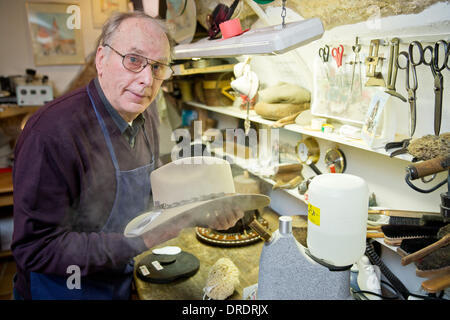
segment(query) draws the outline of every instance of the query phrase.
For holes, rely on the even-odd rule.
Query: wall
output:
[[[270,86],[282,81],[294,83],[313,91],[313,78],[314,64],[318,57],[318,49],[327,43],[331,48],[343,43],[347,51],[343,53],[352,59],[351,47],[354,43],[356,36],[360,37],[363,47],[361,52],[368,52],[368,46],[371,39],[389,39],[397,35],[402,41],[400,51],[407,50],[407,44],[414,40],[421,40],[425,45],[440,39],[450,40],[450,7],[448,3],[439,2],[416,14],[408,14],[385,17],[380,19],[339,26],[326,31],[320,40],[285,54],[273,57],[265,56],[253,57],[251,62],[252,70],[258,74],[262,86]],[[346,146],[339,146],[345,154],[348,162],[346,172],[363,177],[369,183],[370,191],[375,193],[380,206],[398,209],[434,211],[439,212],[440,193],[448,191],[446,185],[430,194],[421,194],[409,188],[404,181],[405,169],[409,162]],[[434,102],[433,79],[429,67],[421,65],[417,68],[419,83],[417,94],[417,126],[414,138],[418,138],[428,134],[433,134],[433,118]],[[408,119],[409,105],[397,99],[391,98],[390,103],[397,121],[397,133],[406,137],[408,133]],[[444,97],[441,133],[450,131],[450,71],[444,69]],[[325,151],[336,144],[322,139],[318,139],[321,150],[321,157],[318,165],[320,169],[325,170],[323,163]],[[397,91],[407,97],[404,71],[399,70],[396,85]],[[280,24],[280,9],[268,6],[265,11],[274,24]],[[280,135],[284,141],[289,141],[295,145],[302,135],[282,130]],[[439,174],[435,180],[427,185],[417,181],[416,185],[427,189],[446,178],[446,172]],[[288,9],[287,22],[302,19],[294,11]],[[384,57],[389,58],[388,46],[380,48],[380,52],[384,52]],[[305,178],[315,174],[308,168],[304,168]],[[383,63],[382,71],[386,80],[387,62]],[[260,19],[253,27],[264,26]],[[285,205],[283,214],[292,214]],[[334,62],[330,55],[331,62]]]
[[[25,74],[25,68],[31,68],[36,70],[40,75],[48,75],[54,86],[56,96],[64,92],[69,84],[82,68],[82,65],[42,66],[35,66],[33,58],[31,43],[31,38],[28,24],[25,0],[0,0],[0,42],[0,75],[4,76]],[[93,27],[92,18],[92,0],[79,0],[70,2],[79,5],[81,10],[81,27],[85,56],[86,57],[95,50],[96,41],[102,30]],[[44,0],[32,1],[35,2],[49,2]],[[51,2],[65,2],[60,0]]]

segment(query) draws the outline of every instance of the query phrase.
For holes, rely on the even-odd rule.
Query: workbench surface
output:
[[[225,257],[230,259],[238,268],[240,272],[240,284],[232,295],[227,299],[243,299],[243,289],[258,282],[259,260],[263,244],[262,240],[250,245],[239,247],[220,247],[207,244],[198,240],[195,233],[195,228],[189,228],[183,230],[177,237],[155,247],[160,248],[166,246],[178,246],[184,251],[192,254],[200,260],[200,267],[196,274],[186,279],[181,279],[168,284],[156,284],[143,281],[136,276],[136,269],[134,273],[134,280],[139,300],[201,300],[204,294],[203,289],[205,287],[209,271],[218,259]],[[278,214],[269,208],[260,211],[262,216],[269,223],[269,227],[272,232],[278,229]],[[144,257],[152,251],[150,249],[135,257],[135,266]]]

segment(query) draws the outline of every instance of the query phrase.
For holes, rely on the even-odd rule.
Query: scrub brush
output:
[[[431,135],[427,135],[417,139],[411,141],[407,148],[409,154],[413,156],[418,160],[429,160],[437,157],[446,155],[450,153],[450,132],[446,132],[439,136]]]
[[[395,225],[425,225],[427,221],[433,220],[440,221],[443,219],[440,213],[430,212],[415,211],[399,210],[368,210],[368,224],[372,230],[380,230],[381,225],[386,225],[390,224]]]
[[[450,273],[450,224],[448,224],[438,230],[437,237],[439,240],[413,253],[403,257],[401,261],[402,265],[407,265],[412,262],[416,262],[416,275],[422,277],[428,277],[444,275]]]
[[[436,235],[439,230],[440,226],[432,226],[424,225],[426,226],[403,225],[386,225],[381,227],[382,231],[384,234],[384,242],[389,245],[400,246],[403,239],[422,238],[427,238],[436,237]]]
[[[427,214],[423,213],[422,218],[394,216],[385,217],[389,219],[383,219],[385,224],[374,226],[367,226],[367,238],[380,238],[384,237],[386,244],[399,246],[402,242],[403,239],[414,238],[422,238],[435,236],[439,229],[445,224],[441,215],[429,213]],[[417,212],[417,214],[422,214],[422,213]]]
[[[436,238],[416,238],[414,239],[403,239],[400,246],[397,249],[397,253],[402,257],[403,257],[407,256],[424,248],[436,242]]]

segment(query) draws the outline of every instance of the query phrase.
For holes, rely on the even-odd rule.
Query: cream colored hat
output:
[[[183,215],[190,215],[199,227],[207,222],[207,215],[228,208],[239,208],[243,211],[259,209],[268,206],[271,198],[260,194],[236,194],[230,165],[226,160],[213,157],[193,157],[179,159],[169,163],[153,171],[150,176],[152,188],[154,205],[153,210],[140,215],[128,223],[123,234],[127,237],[136,237],[156,228],[170,223],[176,217]]]

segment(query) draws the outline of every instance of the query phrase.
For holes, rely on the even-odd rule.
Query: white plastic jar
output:
[[[365,253],[366,232],[368,213],[369,192],[367,183],[362,178],[349,174],[326,173],[313,178],[308,189],[308,221],[307,244],[309,250],[312,255],[334,266],[348,266],[356,262]]]

